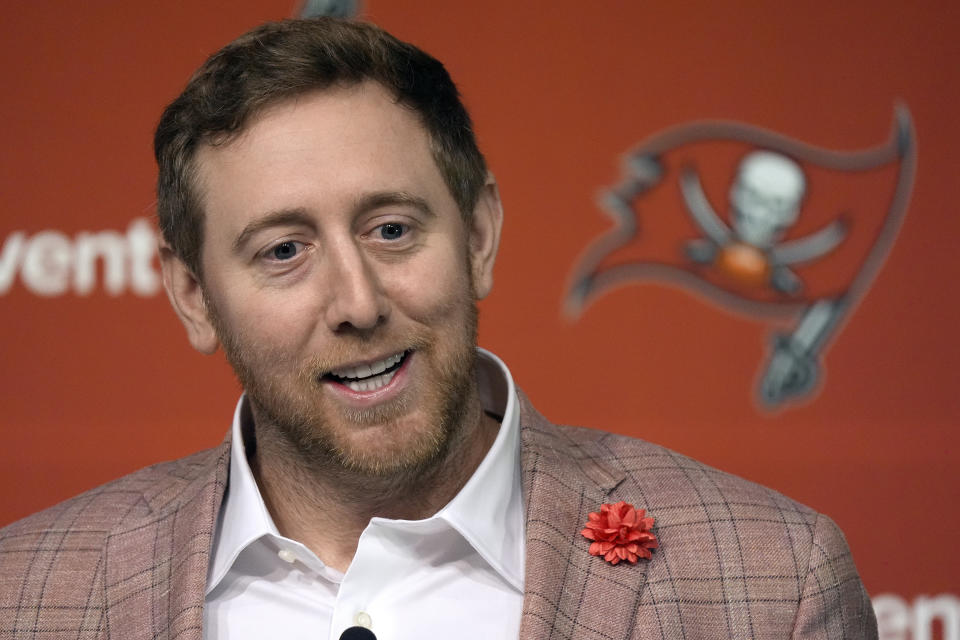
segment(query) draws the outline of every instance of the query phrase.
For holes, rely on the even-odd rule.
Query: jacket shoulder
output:
[[[634,438],[587,428],[564,425],[556,425],[556,432],[567,450],[576,450],[576,456],[605,466],[610,475],[620,480],[613,493],[627,493],[676,515],[669,520],[687,521],[680,515],[692,510],[708,521],[716,514],[734,517],[745,509],[760,508],[789,512],[791,516],[785,520],[800,522],[812,527],[819,515],[816,511],[772,489],[721,470],[660,445]],[[784,519],[777,516],[777,522],[782,523]],[[662,513],[660,517],[667,517],[669,513]]]
[[[843,534],[830,518],[772,489],[715,468],[654,443],[581,427],[541,425],[540,440],[594,478],[609,477],[609,502],[628,501],[655,519],[654,532],[660,540],[647,576],[640,610],[671,611],[669,604],[683,611],[681,624],[686,630],[702,629],[707,637],[723,637],[748,628],[750,637],[876,637],[875,618]],[[705,614],[681,607],[699,602]]]
[[[224,449],[222,445],[216,448],[205,450],[180,459],[154,464],[80,494],[22,519],[0,529],[0,548],[14,540],[52,532],[81,531],[105,534],[127,520],[162,510],[190,497],[188,488],[204,475],[211,472]]]
[[[210,483],[222,482],[218,477],[229,454],[229,444],[177,460],[153,465],[88,491],[16,522],[0,530],[0,612],[0,637],[15,637],[37,627],[54,628],[78,638],[100,638],[104,632],[107,596],[108,552],[112,538],[134,532],[142,537],[145,544],[156,544],[155,537],[161,533],[156,523],[172,520],[168,515],[177,513],[183,505],[210,490]]]

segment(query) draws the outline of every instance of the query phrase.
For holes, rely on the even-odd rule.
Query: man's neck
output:
[[[437,459],[424,466],[384,475],[373,475],[352,470],[331,461],[304,460],[303,454],[274,428],[255,425],[256,449],[249,461],[264,501],[280,533],[307,546],[328,566],[345,573],[355,553],[360,536],[372,517],[413,520],[430,517],[452,500],[473,474],[495,440],[499,427],[497,421],[485,415],[475,394],[466,408],[459,427],[453,430],[448,445]]]

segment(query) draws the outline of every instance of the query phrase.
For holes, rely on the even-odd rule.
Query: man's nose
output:
[[[376,270],[368,258],[364,256],[361,249],[352,243],[343,243],[328,254],[330,268],[327,272],[328,281],[322,284],[330,293],[325,311],[327,325],[333,331],[370,330],[387,319],[389,311],[389,304]]]

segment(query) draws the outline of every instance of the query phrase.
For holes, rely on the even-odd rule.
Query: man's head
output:
[[[369,474],[413,473],[439,459],[455,439],[466,414],[481,417],[474,378],[475,301],[489,293],[502,216],[495,185],[486,172],[451,81],[438,62],[370,26],[323,21],[270,24],[226,47],[195,76],[185,94],[167,110],[157,135],[160,166],[161,220],[169,246],[161,250],[165,286],[196,350],[210,354],[221,344],[246,390],[258,424],[300,451],[304,458]],[[240,109],[226,94],[202,97],[218,84],[260,99]],[[203,243],[183,246],[178,218],[194,221]],[[205,128],[177,125],[186,114],[206,113]],[[232,111],[217,112],[212,103],[230,104]],[[250,87],[279,86],[271,95]],[[211,73],[222,79],[214,84],[203,76]],[[378,69],[365,77],[357,67]],[[203,107],[177,107],[190,100]],[[187,206],[171,206],[179,197]]]
[[[469,217],[486,179],[486,165],[474,138],[471,121],[455,86],[441,62],[370,24],[321,18],[306,20],[291,20],[265,24],[240,37],[212,56],[193,76],[182,94],[166,108],[155,133],[154,146],[158,168],[158,213],[160,230],[167,245],[201,279],[204,237],[204,211],[200,186],[196,182],[196,152],[202,145],[221,145],[242,132],[251,118],[272,104],[317,90],[353,85],[368,80],[381,84],[398,103],[414,111],[429,135],[432,156],[463,215]]]

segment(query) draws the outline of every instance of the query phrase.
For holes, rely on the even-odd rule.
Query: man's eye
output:
[[[286,241],[277,245],[270,251],[270,255],[275,259],[281,261],[289,260],[297,255],[301,249],[300,243],[292,241]]]
[[[386,223],[379,227],[381,238],[385,240],[396,240],[405,234],[407,230],[404,224],[397,223]]]

